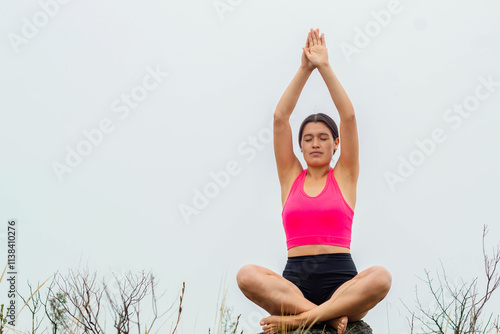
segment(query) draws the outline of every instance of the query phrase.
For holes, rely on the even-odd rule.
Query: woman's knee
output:
[[[254,286],[258,278],[259,271],[259,267],[256,265],[251,264],[247,264],[240,268],[237,273],[236,277],[238,286],[242,289],[247,289],[252,286]]]
[[[385,296],[389,291],[391,287],[392,283],[392,276],[388,270],[384,267],[380,266],[376,266],[372,268],[374,268],[372,282],[377,288],[378,291]]]

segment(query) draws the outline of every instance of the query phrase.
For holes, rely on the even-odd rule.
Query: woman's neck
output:
[[[329,164],[328,165],[320,166],[308,166],[306,175],[314,179],[320,179],[327,175],[329,171],[331,168]]]

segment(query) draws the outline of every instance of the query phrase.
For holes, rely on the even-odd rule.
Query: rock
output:
[[[287,334],[338,334],[336,330],[332,327],[328,325],[324,324],[316,324],[309,329],[310,330],[299,329],[292,331],[287,331]],[[362,320],[348,323],[346,330],[344,334],[373,334],[371,327]],[[265,334],[262,332],[258,334]]]

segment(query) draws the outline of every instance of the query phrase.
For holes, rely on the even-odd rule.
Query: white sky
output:
[[[361,167],[354,218],[352,254],[359,271],[374,265],[385,265],[393,274],[393,285],[388,297],[365,317],[376,333],[409,333],[403,302],[414,308],[414,289],[427,269],[436,272],[442,260],[451,279],[483,277],[481,242],[483,224],[489,224],[488,249],[499,242],[498,199],[500,161],[498,157],[500,89],[500,2],[491,0],[469,1],[270,1],[71,1],[67,3],[3,0],[0,9],[0,89],[2,93],[0,120],[0,243],[4,255],[8,219],[18,219],[18,289],[26,295],[26,281],[41,282],[57,271],[64,272],[85,265],[102,277],[127,271],[152,270],[165,292],[164,310],[177,301],[184,280],[186,288],[180,333],[207,333],[213,326],[220,283],[226,276],[229,302],[247,333],[259,332],[258,320],[268,314],[250,302],[238,289],[235,278],[237,270],[246,263],[257,263],[281,274],[286,261],[286,242],[281,220],[280,192],[270,134],[273,110],[298,69],[308,29],[317,28],[325,35],[330,61],[354,105],[358,123]],[[295,146],[299,123],[308,115],[317,112],[329,112],[338,123],[339,117],[320,74],[316,70],[307,82],[292,117]],[[233,173],[225,186],[214,189],[204,208],[184,220],[179,207],[192,206],[196,191],[210,191],[211,175],[229,168]],[[402,159],[416,161],[413,172],[391,188],[385,174],[397,172]],[[434,131],[442,140],[426,155],[417,143],[431,139]],[[56,174],[53,164],[67,165],[67,159],[74,163],[70,173]],[[460,117],[452,108],[465,104],[473,111]],[[370,42],[363,46],[359,31],[370,29]],[[490,300],[490,311],[500,309],[499,293]],[[138,100],[128,108],[122,94],[134,94]],[[0,283],[0,302],[6,301],[5,282]],[[87,156],[68,158],[70,150],[79,150]],[[19,329],[28,330],[28,319],[19,319]],[[90,144],[84,132],[94,133],[95,144]],[[225,6],[231,9],[218,13],[214,5]],[[108,131],[99,138],[94,128]],[[390,18],[379,13],[391,8]],[[357,52],[346,53],[347,44]],[[157,71],[156,82],[148,73]]]

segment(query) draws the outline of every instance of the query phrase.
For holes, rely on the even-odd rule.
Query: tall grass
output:
[[[218,295],[213,330],[208,327],[208,334],[244,334],[244,330],[239,328],[241,315],[233,316],[234,309],[228,305],[227,301],[228,297],[228,290],[225,277],[221,282]],[[0,308],[0,334],[14,333],[25,334],[48,333],[77,334],[85,332],[82,328],[81,323],[70,318],[58,329],[51,329],[39,330],[32,326],[32,331],[21,331],[8,325],[7,320],[4,314],[4,309]],[[183,311],[183,300],[185,289],[185,284],[184,282],[181,292],[175,321],[167,332],[170,334],[177,334],[181,322],[181,315]],[[17,313],[16,320],[18,320],[19,316],[37,293],[39,294],[42,289],[52,276],[38,286],[34,290]],[[313,326],[314,323],[306,327],[305,325],[298,328],[293,329],[293,334],[307,333]],[[144,334],[153,334],[144,324],[138,324],[144,328],[138,332],[144,332]],[[5,274],[8,265],[6,265],[0,277],[0,284]],[[291,328],[285,328],[285,333],[290,333]],[[156,331],[153,333],[165,333],[166,330]],[[50,293],[52,288],[53,284],[48,288]],[[46,320],[48,313],[46,310],[45,315]],[[54,326],[54,322],[48,325]],[[118,333],[129,333],[127,332],[122,332],[118,331]]]

